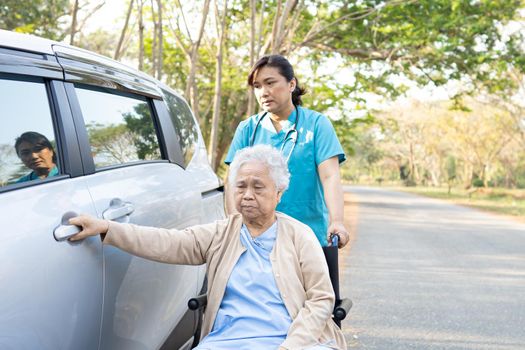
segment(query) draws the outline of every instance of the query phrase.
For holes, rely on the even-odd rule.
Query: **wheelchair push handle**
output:
[[[332,233],[330,237],[330,242],[329,246],[336,247],[340,246],[339,245],[339,234],[337,233]]]

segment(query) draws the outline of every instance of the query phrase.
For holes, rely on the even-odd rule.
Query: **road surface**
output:
[[[350,248],[343,249],[340,254],[341,295],[351,297],[354,305],[343,326],[349,349],[475,349],[525,350],[525,223],[432,199],[383,189],[345,186],[346,217],[350,214],[355,236]]]

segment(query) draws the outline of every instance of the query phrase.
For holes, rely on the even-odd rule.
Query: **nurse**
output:
[[[306,91],[299,87],[293,68],[287,59],[279,55],[269,55],[261,58],[256,62],[248,77],[248,84],[252,87],[262,111],[241,122],[236,131],[224,163],[229,165],[238,150],[258,144],[268,144],[280,150],[287,161],[291,176],[289,190],[284,193],[277,207],[278,211],[285,213],[308,225],[314,232],[322,246],[327,246],[331,235],[336,234],[340,237],[339,244],[341,248],[349,242],[349,235],[343,223],[344,201],[338,165],[346,159],[344,152],[338,140],[332,125],[327,117],[315,111],[302,107],[301,95]],[[227,209],[229,213],[235,212],[231,191],[227,191]]]

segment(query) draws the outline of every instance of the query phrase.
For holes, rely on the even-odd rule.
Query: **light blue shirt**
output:
[[[261,115],[255,115],[241,122],[238,127],[225,160],[225,164],[230,164],[238,150],[250,146],[250,141],[254,139],[253,144],[269,144],[280,150],[287,135],[298,119],[296,128],[298,132],[296,144],[292,151],[292,142],[288,139],[282,151],[285,158],[290,155],[288,165],[291,176],[288,190],[284,193],[276,210],[285,213],[306,224],[313,230],[322,246],[327,246],[328,212],[324,198],[324,193],[317,169],[322,162],[337,155],[340,163],[346,159],[344,152],[338,140],[334,129],[329,119],[320,113],[299,106],[292,113],[284,124],[282,129],[278,134],[268,115],[262,119],[254,135],[254,130]]]
[[[270,254],[273,248],[277,234],[277,223],[274,223],[269,229],[256,238],[252,238],[246,226],[242,226],[240,235],[241,241],[247,250],[242,254],[234,267],[228,281],[223,299],[217,314],[212,330],[200,343],[196,349],[201,350],[211,349],[216,350],[228,349],[243,350],[258,350],[277,349],[285,339],[292,320],[285,307],[275,281],[270,260]]]

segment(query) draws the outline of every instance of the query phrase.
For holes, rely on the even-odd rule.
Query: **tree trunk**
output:
[[[261,55],[262,39],[263,27],[264,15],[266,7],[266,0],[263,0],[262,3],[261,8],[261,12],[259,17],[259,21],[257,39],[257,47],[255,52],[255,56],[258,57]]]
[[[464,187],[467,189],[471,188],[472,186],[473,171],[473,167],[471,163],[467,162],[465,162],[464,167]]]
[[[152,64],[150,70],[150,75],[154,77],[156,76],[157,70],[157,59],[158,31],[158,24],[157,17],[155,11],[155,0],[151,0],[151,11],[153,26],[153,32],[152,45],[151,54]]]
[[[203,34],[209,10],[210,0],[205,0],[203,7],[203,12],[201,21],[200,25],[199,34],[197,40],[193,43],[190,57],[188,57],[190,68],[187,85],[186,91],[187,97],[190,101],[193,112],[198,121],[200,122],[200,116],[198,102],[198,90],[197,83],[195,79],[197,68],[198,55],[198,51]]]
[[[409,148],[409,166],[410,172],[409,179],[413,181],[415,183],[413,184],[418,184],[419,180],[419,176],[417,166],[415,160],[414,149],[412,141],[410,141]]]
[[[218,39],[216,61],[215,94],[214,92],[214,105],[210,138],[208,153],[210,158],[210,163],[214,170],[218,169],[217,149],[219,130],[219,125],[221,101],[222,75],[223,51],[224,43],[226,36],[226,28],[227,6],[228,1],[224,0],[224,6],[222,16],[219,13],[217,8],[216,11],[216,22],[220,22],[220,33],[218,33]],[[218,6],[216,0],[216,7]]]
[[[157,65],[157,69],[156,78],[160,80],[162,76],[163,64],[163,15],[162,0],[157,0],[158,14],[158,42]]]
[[[276,53],[280,53],[282,51],[281,48],[285,40],[286,34],[286,23],[288,16],[292,9],[295,5],[296,1],[294,0],[287,0],[284,6],[284,10],[280,16],[278,20],[277,28],[276,33],[274,40],[274,44],[271,50]]]
[[[144,60],[144,33],[143,12],[143,0],[137,0],[138,1],[138,5],[139,27],[139,57],[138,70],[142,71],[143,70]]]
[[[256,0],[250,0],[250,22],[251,26],[250,35],[250,68],[254,66],[255,61],[255,57],[256,53],[255,52],[256,30]],[[253,92],[251,87],[248,87],[248,93],[247,116],[254,114],[255,106],[255,101]]]
[[[72,12],[72,21],[70,33],[70,45],[74,45],[74,39],[77,29],[76,30],[77,24],[77,18],[79,5],[79,1],[77,0],[75,0]]]
[[[273,24],[271,38],[271,53],[273,54],[277,54],[278,52],[278,48],[276,47],[277,41],[277,37],[279,25],[280,18],[281,16],[281,12],[282,0],[278,0],[277,3],[276,7],[276,11]]]
[[[129,23],[129,21],[133,7],[134,0],[130,0],[128,8],[124,25],[121,32],[119,40],[117,46],[115,50],[114,57],[115,61],[120,59],[123,52],[121,51],[125,36]]]

